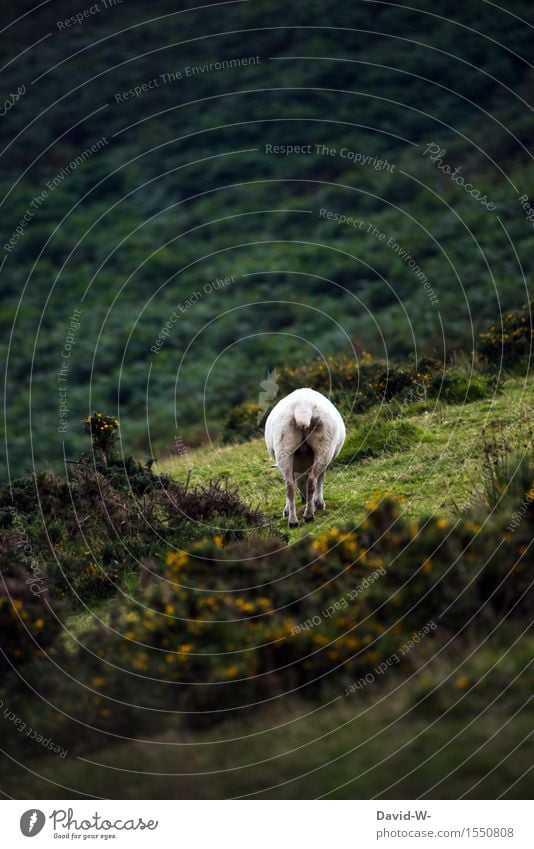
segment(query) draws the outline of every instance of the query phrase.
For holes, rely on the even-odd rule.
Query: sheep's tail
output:
[[[313,413],[313,407],[311,402],[307,401],[298,401],[294,407],[293,416],[295,424],[298,429],[306,429],[310,427]]]

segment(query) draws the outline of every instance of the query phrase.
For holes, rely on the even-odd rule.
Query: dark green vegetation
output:
[[[534,518],[531,247],[534,170],[527,145],[533,135],[530,6],[523,0],[442,4],[315,0],[183,4],[123,2],[67,28],[57,24],[80,10],[69,0],[43,2],[16,0],[0,46],[5,97],[18,91],[0,116],[0,332],[6,364],[7,482],[0,492],[0,723],[3,793],[19,798],[291,796],[382,797],[532,796],[531,636]],[[347,443],[326,477],[326,508],[313,523],[288,532],[279,473],[266,456],[259,420],[282,394],[307,384],[331,396],[347,420]]]
[[[66,790],[56,787],[57,782],[69,789],[69,799],[87,792],[87,787],[97,787],[97,794],[109,798],[225,798],[234,797],[306,799],[328,794],[328,798],[362,798],[417,799],[423,791],[430,798],[470,798],[493,799],[497,797],[527,799],[532,796],[530,736],[532,725],[529,704],[528,664],[534,647],[531,639],[526,636],[507,654],[497,642],[488,641],[461,665],[443,663],[440,657],[419,675],[409,675],[402,681],[385,679],[380,686],[314,709],[296,697],[271,704],[259,717],[230,719],[214,730],[170,734],[154,742],[114,743],[83,761],[69,759],[40,765],[41,782],[12,762],[3,782],[6,791],[22,797],[64,798]],[[432,681],[434,703],[417,704]],[[473,681],[481,681],[481,686],[473,692]]]
[[[532,355],[532,342],[534,334],[532,323],[532,302],[518,310],[510,311],[503,316],[501,321],[490,324],[486,331],[480,334],[480,351],[483,358],[495,368],[504,368],[508,369],[520,363],[528,370],[531,365]]]
[[[129,419],[126,452],[148,457],[168,450],[177,434],[191,445],[205,440],[204,403],[208,433],[216,438],[229,407],[256,400],[267,370],[304,363],[317,353],[361,351],[416,362],[422,352],[443,361],[461,349],[469,359],[478,328],[501,308],[523,304],[532,267],[531,233],[517,195],[534,195],[533,169],[525,146],[533,134],[534,120],[525,103],[534,88],[530,57],[529,4],[514,0],[503,10],[480,0],[460,6],[448,0],[433,14],[422,0],[396,5],[311,0],[303,5],[270,0],[210,6],[196,12],[187,1],[178,10],[159,0],[146,9],[126,2],[62,32],[56,23],[73,14],[73,2],[54,0],[11,26],[1,48],[6,62],[49,32],[49,37],[3,69],[3,92],[27,91],[1,121],[2,246],[7,244],[29,208],[31,218],[7,254],[2,271],[1,339],[9,347],[7,431],[11,474],[56,466],[81,447],[77,422],[95,407]],[[488,210],[423,154],[431,142],[446,150],[441,159],[496,206]],[[266,154],[266,145],[311,145],[311,154]],[[186,70],[250,55],[255,62],[219,70]],[[362,221],[361,228],[319,215],[321,208]],[[59,387],[67,388],[68,415],[59,420]],[[123,93],[154,79],[158,83],[138,96]],[[166,337],[157,339],[174,312],[177,316]],[[74,336],[67,359],[63,354],[68,334]],[[426,276],[436,302],[411,262]],[[28,3],[9,3],[12,16]],[[340,154],[344,148],[360,156],[357,161]],[[211,293],[204,285],[222,281]]]
[[[60,599],[66,595],[76,606],[109,595],[138,577],[138,564],[166,545],[187,546],[214,524],[231,540],[239,539],[248,527],[260,528],[267,522],[259,511],[248,507],[225,481],[213,480],[204,485],[190,486],[188,482],[177,482],[164,475],[158,476],[130,458],[123,460],[111,458],[105,466],[87,459],[68,465],[68,477],[40,473],[33,478],[17,479],[10,490],[6,487],[0,494],[0,520],[2,527],[0,560],[3,577],[23,577],[29,584],[33,572],[38,571],[40,583]]]

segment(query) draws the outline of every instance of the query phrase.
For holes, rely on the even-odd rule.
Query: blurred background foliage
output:
[[[422,354],[448,360],[455,351],[471,355],[475,334],[502,309],[513,309],[526,301],[531,270],[531,232],[517,195],[534,196],[534,173],[527,147],[534,125],[528,102],[533,86],[528,2],[513,0],[502,10],[481,0],[462,5],[445,0],[434,13],[422,2],[342,4],[326,0],[290,5],[277,1],[191,4],[125,3],[101,10],[62,32],[56,23],[84,10],[59,0],[25,15],[34,3],[10,2],[11,19],[2,43],[3,99],[23,84],[27,91],[0,121],[1,245],[6,245],[31,203],[70,162],[104,137],[108,142],[64,177],[39,206],[2,266],[1,342],[7,365],[7,436],[10,474],[55,467],[80,450],[83,438],[79,421],[96,408],[128,420],[125,451],[141,457],[167,453],[178,435],[188,446],[219,437],[228,409],[257,400],[261,382],[272,368],[299,367],[318,353],[351,355],[354,350],[416,362]],[[83,311],[68,362],[68,429],[58,433],[58,372],[73,310]],[[446,150],[444,158],[497,207],[490,213],[422,154],[431,142]],[[440,302],[433,305],[413,270],[386,242],[391,237],[417,262]],[[187,75],[186,68],[253,55],[256,63]],[[265,153],[268,144],[310,144],[312,154],[284,156]],[[380,170],[339,156],[343,147],[394,165]],[[364,221],[363,230],[318,217],[322,207]],[[180,315],[157,354],[150,350],[174,311]],[[139,96],[117,97],[156,78],[159,83]],[[206,294],[204,285],[233,275],[233,282]],[[335,156],[316,154],[315,144],[338,149]],[[386,235],[384,241],[366,232],[370,224]]]

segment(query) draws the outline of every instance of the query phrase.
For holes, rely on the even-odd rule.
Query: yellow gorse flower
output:
[[[182,550],[177,552],[169,552],[166,554],[165,561],[167,565],[174,567],[178,569],[187,563],[188,559],[188,554]]]
[[[226,667],[225,672],[227,677],[232,678],[236,677],[239,671],[238,667],[235,665],[229,665],[231,666]]]

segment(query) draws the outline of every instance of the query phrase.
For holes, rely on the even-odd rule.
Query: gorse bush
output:
[[[216,722],[242,706],[257,704],[289,690],[314,698],[325,688],[338,693],[360,681],[378,680],[376,669],[409,666],[433,655],[437,646],[457,636],[478,639],[502,618],[524,620],[529,614],[528,595],[534,568],[525,543],[534,532],[534,513],[530,501],[519,528],[511,532],[509,510],[500,512],[490,523],[474,516],[404,519],[402,503],[386,493],[369,500],[367,517],[356,527],[336,527],[314,538],[304,537],[289,550],[274,541],[238,542],[224,546],[223,536],[215,535],[196,542],[186,550],[170,549],[165,556],[144,566],[140,599],[123,599],[114,607],[109,626],[94,628],[82,635],[76,654],[69,659],[88,688],[81,715],[104,730],[161,728],[162,717],[179,715],[190,724]],[[528,479],[522,498],[528,500],[534,481]]]
[[[534,332],[532,314],[533,302],[529,302],[519,310],[507,312],[502,317],[501,321],[497,321],[490,324],[486,331],[480,334],[479,350],[482,356],[493,366],[504,368],[516,367],[521,364],[528,369],[532,357]]]
[[[68,465],[68,477],[41,473],[32,478],[14,481],[12,487],[0,491],[0,515],[4,524],[0,536],[0,565],[4,575],[14,577],[18,568],[24,568],[27,559],[22,546],[17,543],[22,533],[28,546],[38,554],[46,569],[51,594],[62,598],[69,597],[76,603],[111,594],[127,575],[138,572],[138,563],[169,545],[183,545],[214,530],[222,534],[225,540],[236,540],[248,534],[264,534],[270,525],[259,510],[248,505],[240,498],[238,489],[221,480],[212,480],[208,484],[191,486],[189,481],[176,481],[165,475],[160,476],[130,458],[98,463],[88,460]]]
[[[89,416],[84,420],[84,427],[85,433],[89,434],[91,438],[94,451],[100,453],[105,463],[108,463],[113,454],[119,427],[119,420],[104,413],[97,412]]]
[[[346,418],[364,412],[374,406],[396,403],[404,408],[410,404],[433,399],[440,399],[449,403],[466,403],[486,397],[496,390],[493,376],[476,368],[446,365],[430,357],[422,357],[416,366],[386,364],[380,361],[375,361],[366,353],[359,359],[333,355],[298,367],[283,369],[278,374],[278,392],[271,405],[271,409],[279,399],[297,388],[308,386],[328,396]],[[223,424],[223,439],[228,442],[252,438],[262,434],[268,412],[263,410],[256,402],[244,402],[230,410]],[[258,414],[265,413],[258,422]]]
[[[302,385],[311,386],[324,394],[330,395],[345,411],[361,412],[376,404],[389,403],[394,399],[407,403],[441,397],[450,403],[459,403],[483,397],[490,392],[493,382],[490,376],[471,368],[445,364],[431,357],[423,357],[413,366],[375,361],[367,354],[358,360],[332,356],[305,366],[281,371],[279,379],[280,396]]]
[[[7,674],[14,668],[21,670],[37,656],[46,654],[60,633],[61,623],[58,614],[60,607],[51,600],[46,573],[41,573],[37,582],[31,573],[18,568],[16,576],[3,578],[0,588],[0,631],[2,635],[2,651],[0,655],[0,693],[4,687]]]
[[[335,527],[315,537],[303,537],[288,549],[280,539],[239,539],[223,530],[184,545],[174,543],[171,535],[140,564],[130,561],[128,569],[139,574],[137,598],[125,592],[111,609],[109,623],[88,628],[68,651],[58,632],[58,619],[44,613],[42,599],[29,596],[22,577],[13,578],[1,610],[12,657],[24,664],[24,678],[56,707],[36,704],[34,722],[75,753],[100,744],[98,731],[124,735],[161,732],[166,723],[213,724],[246,705],[259,705],[286,691],[296,691],[304,698],[351,692],[381,680],[380,671],[394,666],[398,671],[422,663],[449,639],[478,639],[502,620],[525,622],[529,615],[529,599],[534,567],[528,551],[534,532],[534,480],[531,461],[523,462],[512,493],[489,518],[482,512],[451,518],[440,516],[405,519],[403,502],[381,492],[367,503],[367,514],[358,525]],[[16,707],[19,679],[6,669],[3,695]],[[74,735],[71,715],[85,726]],[[226,486],[215,487],[224,500]],[[28,634],[41,641],[37,650]],[[66,717],[58,724],[55,711]]]
[[[434,669],[434,674],[421,674],[413,679],[410,700],[412,706],[416,708],[418,714],[433,719],[442,715],[471,718],[487,710],[488,703],[496,701],[501,697],[506,701],[507,711],[520,713],[531,698],[531,684],[527,670],[532,664],[532,641],[526,637],[514,646],[514,651],[503,651],[496,638],[490,638],[470,653],[459,666],[455,662],[453,675],[447,663],[442,663],[440,671]],[[511,631],[504,624],[503,630],[512,636]]]
[[[224,441],[228,443],[247,440],[256,437],[262,432],[265,425],[266,415],[262,415],[262,410],[259,404],[255,402],[244,402],[231,408],[223,421],[222,436]]]
[[[270,525],[258,509],[252,508],[242,501],[237,487],[230,487],[227,481],[213,480],[206,485],[191,485],[158,475],[129,460],[126,469],[111,465],[104,472],[98,471],[88,462],[70,466],[69,478],[42,474],[31,481],[33,498],[28,487],[18,487],[13,501],[8,490],[0,494],[0,508],[13,505],[24,524],[29,541],[46,563],[51,589],[61,597],[72,594],[75,599],[87,599],[110,594],[126,574],[137,569],[136,564],[168,544],[184,544],[209,532],[210,528],[219,529],[226,540],[238,539],[249,531],[259,533]],[[24,563],[23,555],[15,553],[15,560],[9,544],[2,562],[4,574],[12,574],[14,562]],[[133,473],[129,489],[128,467]]]

